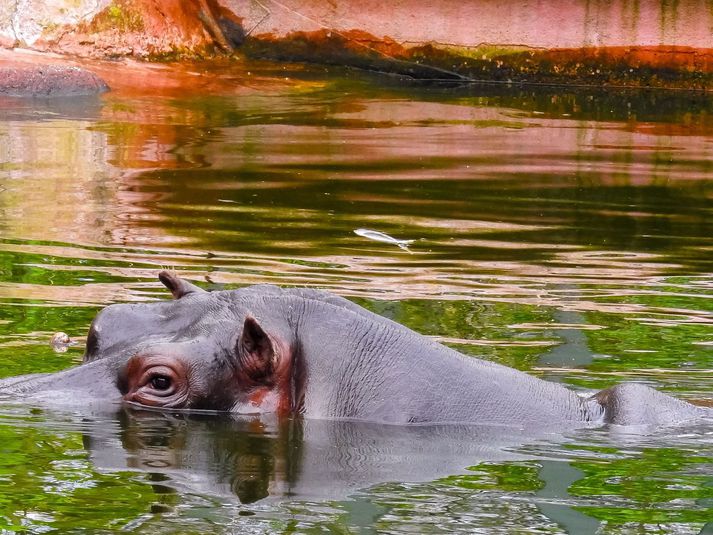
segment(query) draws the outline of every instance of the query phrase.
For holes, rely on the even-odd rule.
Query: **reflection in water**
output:
[[[38,269],[62,271],[65,279],[93,281],[100,273],[118,280],[150,278],[158,265],[178,266],[218,283],[240,284],[269,281],[322,285],[350,295],[425,296],[465,296],[652,317],[655,321],[711,323],[710,313],[648,304],[649,295],[661,295],[661,277],[710,273],[710,196],[705,181],[710,165],[708,142],[704,136],[664,136],[642,133],[623,124],[519,116],[514,109],[495,107],[504,97],[428,102],[376,99],[321,89],[270,96],[162,102],[148,109],[146,101],[109,101],[95,122],[11,121],[6,128],[8,167],[2,200],[4,235],[21,241],[4,245],[3,253],[19,250],[40,258],[30,260]],[[354,229],[366,226],[415,240],[410,256],[352,235]],[[105,303],[113,300],[100,285],[80,285],[71,301]],[[665,286],[670,297],[706,290],[706,278]],[[33,288],[17,289],[14,276],[0,292],[8,298],[32,295]],[[119,287],[116,299],[142,298]],[[524,108],[535,103],[525,94],[517,105]],[[53,150],[24,150],[28,142]],[[94,265],[88,278],[85,265]]]
[[[45,486],[44,501],[31,504],[27,518],[38,528],[54,514],[51,525],[63,527],[65,509],[77,529],[71,506],[98,482],[104,493],[112,490],[105,474],[131,474],[121,491],[134,497],[130,507],[120,500],[115,510],[108,506],[98,512],[94,526],[141,527],[141,532],[153,532],[159,523],[171,529],[202,518],[192,529],[204,531],[208,522],[254,530],[267,521],[271,527],[258,532],[272,533],[286,529],[296,515],[305,529],[338,523],[349,529],[388,528],[407,531],[426,525],[445,530],[457,520],[456,532],[471,533],[474,528],[506,532],[533,528],[593,534],[618,514],[641,510],[641,518],[685,515],[697,526],[707,517],[712,496],[700,482],[710,481],[708,471],[713,461],[711,425],[659,431],[654,436],[636,430],[608,429],[572,431],[566,436],[541,429],[520,429],[492,426],[394,426],[353,422],[240,419],[210,415],[174,415],[130,409],[118,413],[116,419],[2,407],[0,411],[0,434],[5,454],[2,461],[17,488],[9,505],[25,498],[35,484]],[[669,484],[657,491],[650,490],[663,475]],[[0,505],[0,520],[11,511]],[[22,440],[31,435],[34,444]],[[32,459],[32,468],[22,467]]]
[[[569,92],[515,88],[418,86],[302,68],[253,64],[246,67],[198,66],[189,72],[144,65],[102,98],[52,101],[0,100],[0,376],[61,369],[81,360],[82,347],[55,354],[46,342],[59,330],[81,341],[97,308],[110,303],[166,298],[154,279],[159,266],[175,267],[208,289],[264,282],[324,287],[470,354],[491,359],[580,388],[600,389],[631,377],[683,397],[710,400],[713,359],[711,152],[713,105],[709,97],[667,92]],[[611,430],[574,432],[571,437],[537,436],[502,429],[402,428],[326,422],[256,422],[123,412],[116,420],[94,422],[81,416],[0,413],[0,488],[0,523],[0,530],[74,530],[89,503],[93,515],[81,527],[96,531],[176,532],[444,532],[697,532],[711,518],[711,433],[704,428],[628,438]],[[366,228],[412,242],[407,251],[353,234]],[[148,71],[165,76],[148,92],[137,87]]]
[[[120,414],[119,444],[115,432],[97,427],[86,434],[84,442],[96,467],[117,470],[128,468],[170,475],[176,484],[212,494],[235,494],[242,503],[251,503],[268,497],[279,498],[296,495],[302,499],[343,499],[357,490],[388,481],[425,481],[459,472],[474,462],[514,460],[521,456],[506,449],[540,437],[557,436],[539,428],[526,430],[492,426],[398,426],[342,421],[299,420],[279,421],[208,416],[201,418],[131,410]]]

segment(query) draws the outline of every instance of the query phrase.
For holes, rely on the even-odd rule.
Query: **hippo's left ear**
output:
[[[244,320],[243,330],[237,344],[237,352],[240,364],[241,371],[254,381],[265,383],[271,382],[273,378],[275,352],[272,340],[259,324],[255,318],[249,316]]]
[[[174,272],[170,271],[161,271],[158,276],[159,280],[163,283],[166,288],[170,290],[174,298],[179,299],[184,296],[191,293],[204,293],[204,290],[181,278]]]

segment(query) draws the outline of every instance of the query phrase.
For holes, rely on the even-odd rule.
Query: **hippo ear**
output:
[[[159,280],[163,283],[166,288],[170,290],[175,299],[179,299],[184,296],[191,293],[204,293],[204,290],[179,277],[175,272],[169,271],[161,271],[158,276]]]
[[[242,333],[238,341],[237,351],[239,358],[242,371],[255,381],[266,382],[270,380],[273,370],[273,365],[275,353],[272,341],[268,335],[259,324],[255,318],[248,316],[245,320]]]

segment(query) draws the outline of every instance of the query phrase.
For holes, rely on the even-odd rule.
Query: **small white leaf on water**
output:
[[[359,228],[354,230],[354,233],[359,236],[376,241],[393,244],[405,250],[408,250],[408,246],[414,242],[414,240],[410,240],[398,239],[382,232],[376,231],[375,230]]]

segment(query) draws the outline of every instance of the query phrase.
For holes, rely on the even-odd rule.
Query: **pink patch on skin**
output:
[[[247,397],[246,401],[236,403],[230,411],[240,414],[250,414],[277,413],[281,405],[279,392],[266,387],[264,388],[258,388],[252,391]]]

